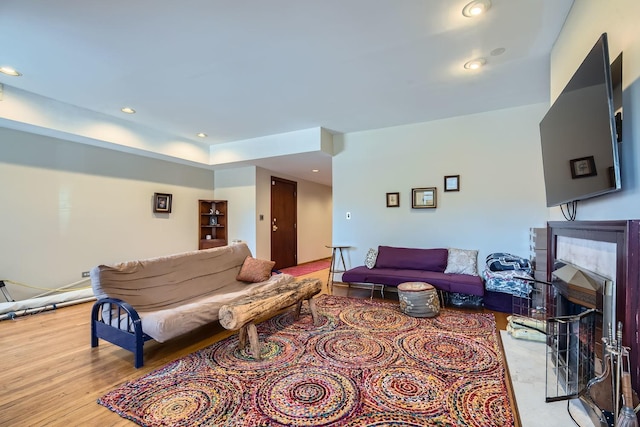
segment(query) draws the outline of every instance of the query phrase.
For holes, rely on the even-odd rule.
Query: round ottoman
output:
[[[413,317],[433,317],[439,315],[440,306],[437,291],[432,285],[422,282],[407,282],[399,284],[397,288],[399,297],[401,311],[406,314]]]

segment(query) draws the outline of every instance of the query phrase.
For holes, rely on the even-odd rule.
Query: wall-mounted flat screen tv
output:
[[[606,32],[598,40],[540,123],[540,131],[547,207],[556,206],[605,194],[621,189],[618,146],[611,74]]]

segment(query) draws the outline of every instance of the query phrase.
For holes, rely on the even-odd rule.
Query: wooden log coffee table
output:
[[[318,325],[319,321],[315,301],[312,297],[321,292],[322,282],[318,279],[302,279],[304,280],[291,282],[273,289],[261,294],[243,298],[222,306],[219,311],[219,322],[227,330],[239,330],[239,348],[245,348],[248,340],[253,357],[257,360],[261,360],[261,348],[255,323],[270,318],[281,310],[291,306],[296,305],[294,317],[298,319],[303,301],[308,301],[314,325]]]

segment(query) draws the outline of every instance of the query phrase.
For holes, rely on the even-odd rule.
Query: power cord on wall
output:
[[[570,408],[570,400],[567,400],[567,411],[570,417],[576,426],[581,427],[579,423],[576,420],[572,414]]]
[[[14,285],[32,289],[48,291],[49,293],[60,292],[89,289],[92,286],[87,286],[75,288],[74,286],[90,281],[90,278],[84,278],[84,279],[62,287],[52,289],[50,288],[39,287],[26,284],[14,281],[7,279],[2,279],[3,282],[9,283]]]
[[[578,202],[576,199],[575,201],[569,202],[563,205],[560,205],[561,210],[564,217],[567,221],[573,221],[576,219]]]
[[[90,278],[85,278],[81,280],[62,287],[57,288],[53,289],[33,286],[18,282],[7,279],[0,280],[0,291],[8,303],[9,302],[15,302],[14,298],[10,294],[6,286],[5,282],[17,286],[33,289],[43,290],[47,292],[45,292],[34,296],[31,298],[37,298],[50,295],[52,294],[61,293],[72,291],[78,291],[82,290],[91,289],[92,286],[74,287],[90,280]]]

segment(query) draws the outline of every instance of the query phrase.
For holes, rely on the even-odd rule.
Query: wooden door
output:
[[[290,181],[275,177],[271,177],[272,182],[271,193],[271,260],[276,262],[274,269],[279,269],[297,265],[297,182]]]

